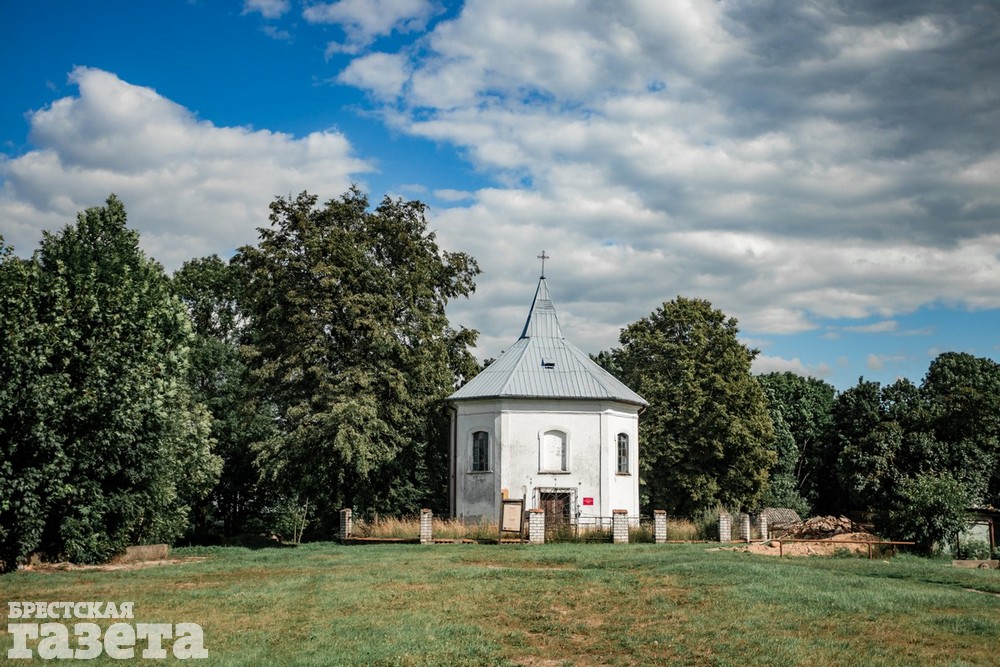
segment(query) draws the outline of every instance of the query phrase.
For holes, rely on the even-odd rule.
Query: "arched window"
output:
[[[543,433],[540,440],[540,470],[551,472],[568,472],[568,456],[567,433],[557,430],[548,430]]]
[[[627,434],[623,433],[619,433],[617,437],[617,474],[629,474],[629,439]]]
[[[489,443],[489,434],[485,431],[476,431],[472,435],[471,472],[488,472],[490,468]]]

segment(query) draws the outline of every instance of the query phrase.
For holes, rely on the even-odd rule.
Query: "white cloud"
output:
[[[891,367],[897,367],[912,360],[905,355],[897,354],[893,355],[869,353],[866,358],[866,365],[869,370],[876,371],[883,371]]]
[[[171,268],[190,258],[215,252],[227,257],[236,246],[256,241],[256,228],[267,225],[267,205],[277,194],[286,196],[307,189],[321,196],[343,192],[358,175],[372,168],[354,155],[347,139],[335,132],[316,132],[304,137],[240,127],[220,127],[199,119],[188,110],[148,88],[126,83],[109,72],[77,67],[69,77],[79,88],[79,95],[61,99],[30,115],[32,143],[36,148],[22,156],[0,162],[0,233],[24,255],[33,251],[43,229],[55,230],[74,220],[76,212],[101,203],[114,191],[125,203],[131,225],[141,232],[141,243],[149,254]]]
[[[338,81],[347,85],[357,85],[363,82],[370,92],[380,99],[393,100],[402,94],[404,85],[408,82],[410,76],[409,65],[409,59],[399,54],[374,53],[364,57],[353,60],[338,76]]]
[[[277,41],[292,41],[293,37],[289,31],[277,28],[271,25],[265,25],[260,29],[269,37]]]
[[[435,24],[419,52],[376,53],[354,60],[339,80],[371,91],[392,128],[457,147],[502,186],[479,191],[469,205],[435,213],[451,245],[471,250],[489,271],[484,284],[499,274],[531,276],[532,257],[544,246],[553,256],[551,277],[581,293],[581,321],[590,316],[597,326],[579,334],[599,348],[613,342],[594,333],[635,319],[677,294],[707,298],[756,333],[793,333],[817,328],[821,319],[882,318],[868,331],[898,333],[890,319],[933,303],[979,308],[1000,308],[1000,201],[995,186],[1000,160],[995,110],[1000,100],[990,67],[999,49],[986,28],[991,13],[981,7],[968,14],[944,3],[930,9],[874,6],[847,11],[827,4],[762,2],[751,5],[698,0],[681,3],[553,3],[468,1],[456,18]]]
[[[264,18],[271,19],[279,18],[291,9],[289,0],[245,0],[244,5],[243,14],[247,14],[255,12],[259,12]]]
[[[849,326],[843,327],[842,330],[847,332],[862,333],[879,333],[896,332],[898,329],[898,322],[894,320],[885,320],[865,325]]]
[[[396,32],[404,33],[423,30],[427,23],[439,10],[431,0],[339,0],[335,2],[311,4],[304,9],[303,16],[307,22],[317,24],[333,24],[341,26],[347,38],[345,42],[335,42],[330,44],[327,50],[328,55],[335,52],[356,53],[373,42],[376,38]]]
[[[470,200],[474,198],[474,193],[467,191],[452,189],[438,189],[433,192],[434,196],[443,201],[454,202]]]

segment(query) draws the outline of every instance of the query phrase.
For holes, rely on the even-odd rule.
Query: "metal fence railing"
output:
[[[577,516],[568,520],[558,521],[546,521],[545,538],[546,542],[577,542],[588,543],[613,542],[613,516]],[[654,542],[653,525],[653,518],[645,516],[640,517],[632,516],[627,518],[629,526],[629,542],[642,543],[646,542],[650,543]]]

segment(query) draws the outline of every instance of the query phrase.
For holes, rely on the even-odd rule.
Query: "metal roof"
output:
[[[495,361],[474,378],[450,396],[450,400],[509,397],[613,400],[643,406],[649,405],[644,399],[590,359],[588,355],[564,339],[544,276],[539,281],[530,311],[520,338]]]

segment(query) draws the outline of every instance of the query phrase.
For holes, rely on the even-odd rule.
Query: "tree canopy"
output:
[[[620,373],[622,379],[651,403],[640,421],[640,472],[644,505],[688,515],[720,505],[733,509],[755,509],[767,490],[769,472],[777,459],[774,449],[775,435],[764,392],[749,368],[756,353],[738,341],[738,323],[704,300],[679,297],[622,330],[620,338],[621,347],[610,352],[610,365]],[[597,357],[607,363],[608,357]]]
[[[266,484],[261,483],[253,445],[275,435],[272,405],[255,395],[248,381],[248,371],[241,345],[246,333],[245,320],[243,316],[244,282],[238,270],[216,255],[186,261],[171,279],[172,288],[187,308],[194,332],[191,347],[189,379],[194,397],[207,408],[211,416],[211,435],[215,442],[215,451],[223,461],[221,475],[211,494],[197,506],[192,522],[190,538],[194,540],[209,538],[215,534],[231,537],[252,529],[258,532],[285,532],[263,519],[280,496]]]
[[[824,506],[840,511],[867,512],[874,516],[884,533],[900,539],[914,539],[925,549],[935,548],[953,539],[963,521],[964,512],[974,506],[996,506],[1000,500],[996,492],[1000,452],[1000,416],[1000,363],[966,354],[948,352],[935,357],[920,387],[904,379],[884,387],[877,383],[862,380],[836,397],[833,413],[835,477],[839,488],[825,496]]]
[[[426,228],[425,207],[421,202],[385,199],[371,211],[367,196],[354,189],[318,208],[316,196],[304,193],[293,199],[278,198],[271,205],[271,227],[260,229],[260,244],[241,248],[233,262],[246,275],[247,358],[256,389],[275,405],[278,434],[260,445],[259,462],[267,475],[286,490],[330,512],[350,506],[369,511],[415,511],[427,498],[446,497],[445,433],[440,418],[441,402],[453,389],[458,378],[475,374],[477,366],[467,347],[475,341],[475,331],[450,328],[444,309],[450,299],[471,294],[479,268],[468,254],[441,251]]]
[[[130,544],[174,540],[185,528],[190,504],[208,492],[218,477],[219,460],[212,454],[207,411],[193,400],[187,380],[190,327],[181,303],[172,295],[161,267],[138,248],[138,233],[127,228],[124,205],[112,195],[103,207],[90,208],[57,234],[45,233],[39,249],[29,261],[4,254],[0,259],[0,458],[0,525],[4,533],[1,559],[8,570],[32,551],[80,562],[104,561]]]
[[[836,394],[835,386],[817,378],[805,377],[789,372],[773,372],[758,377],[766,392],[776,427],[783,421],[793,445],[778,448],[779,461],[774,472],[794,504],[799,499],[813,506],[828,487],[829,471],[836,461],[835,454],[831,458],[830,445],[832,434],[832,410]],[[767,502],[780,503],[780,497],[773,497]],[[772,483],[779,481],[772,476]]]

